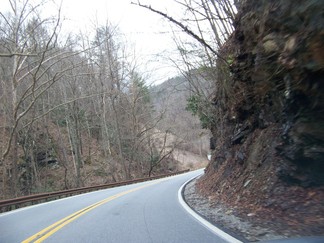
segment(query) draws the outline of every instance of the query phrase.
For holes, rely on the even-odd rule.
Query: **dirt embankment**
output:
[[[226,88],[231,94],[222,103],[227,105],[217,108],[222,110],[222,124],[218,124],[211,129],[216,142],[212,162],[207,166],[206,175],[197,182],[197,188],[201,194],[215,205],[224,205],[236,215],[256,224],[268,228],[284,236],[322,235],[324,231],[324,109],[324,55],[323,51],[324,41],[324,1],[301,1],[284,0],[274,1],[246,0],[241,2],[235,25],[235,31],[223,51],[227,57],[234,60],[230,67],[231,79]],[[217,89],[215,101],[219,99]]]

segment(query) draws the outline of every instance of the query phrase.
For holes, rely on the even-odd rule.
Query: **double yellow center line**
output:
[[[58,221],[44,229],[33,235],[27,239],[23,241],[22,242],[22,243],[26,243],[35,242],[35,243],[42,242],[50,236],[62,228],[66,225],[70,223],[86,213],[108,202],[130,193],[141,189],[155,184],[159,182],[154,182],[149,184],[148,184],[128,190],[109,197],[105,199],[93,204],[78,211]]]

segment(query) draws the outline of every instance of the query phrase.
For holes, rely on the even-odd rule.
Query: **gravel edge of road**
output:
[[[187,203],[189,207],[202,217],[208,221],[212,224],[221,229],[225,232],[244,242],[250,242],[272,240],[285,238],[284,236],[277,233],[270,229],[254,225],[247,221],[235,215],[234,209],[228,208],[221,204],[213,205],[211,203],[208,199],[200,195],[196,192],[195,183],[199,177],[196,177],[187,183],[184,187],[182,192],[183,200]]]

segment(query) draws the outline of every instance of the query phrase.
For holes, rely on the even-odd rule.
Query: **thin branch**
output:
[[[98,93],[89,95],[76,98],[73,99],[57,105],[50,109],[44,113],[36,117],[31,121],[26,124],[25,124],[23,128],[25,128],[35,121],[45,116],[51,112],[61,107],[69,104],[74,102],[78,100],[87,99],[97,96],[105,94],[110,94],[110,92],[100,92],[102,93]]]
[[[0,57],[10,57],[10,58],[14,56],[23,56],[34,57],[38,55],[36,54],[30,54],[26,53],[28,54],[22,53],[0,53]]]
[[[229,63],[213,48],[203,39],[201,38],[186,26],[179,21],[175,19],[168,15],[167,14],[155,9],[150,6],[144,5],[139,2],[137,3],[132,2],[130,3],[147,9],[162,16],[179,27],[183,30],[189,35],[195,39],[201,44],[211,51],[214,54],[220,59],[226,63],[229,67]]]

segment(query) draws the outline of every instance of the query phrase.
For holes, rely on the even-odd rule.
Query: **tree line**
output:
[[[152,107],[149,89],[137,68],[135,58],[131,58],[124,40],[117,27],[110,24],[95,27],[92,35],[68,35],[62,32],[63,23],[60,6],[54,15],[45,17],[40,14],[46,5],[42,3],[37,5],[32,1],[9,0],[10,10],[6,12],[0,12],[0,117],[1,124],[0,131],[1,136],[0,147],[0,167],[1,197],[6,198],[30,193],[63,188],[51,188],[49,178],[42,173],[53,163],[64,169],[64,188],[77,187],[83,186],[86,179],[93,173],[104,173],[105,182],[150,175],[163,161],[169,159],[172,151],[172,146],[167,147],[165,142],[168,133],[161,133],[155,128],[163,114],[157,114]],[[85,164],[90,164],[95,160],[100,160],[101,167],[95,172],[85,170]]]
[[[96,25],[91,33],[70,34],[63,31],[64,22],[61,13],[61,6],[57,6],[57,11],[51,16],[42,16],[42,12],[51,2],[24,0],[9,0],[10,11],[0,13],[0,137],[0,170],[1,198],[9,197],[43,191],[56,189],[49,166],[58,164],[64,175],[61,187],[66,188],[84,186],[95,174],[107,179],[101,182],[117,181],[142,176],[149,176],[156,170],[176,169],[172,162],[172,152],[178,141],[170,144],[167,138],[171,132],[162,132],[157,128],[164,115],[163,108],[156,112],[152,104],[149,88],[139,70],[133,52],[128,50],[127,42],[116,26],[108,23],[104,25]],[[138,1],[134,4],[153,12],[170,22],[186,35],[175,35],[174,40],[181,60],[171,60],[180,70],[189,82],[189,95],[187,109],[199,117],[204,128],[211,128],[217,123],[222,125],[224,103],[231,95],[228,87],[230,78],[229,67],[233,58],[219,52],[232,32],[238,1],[226,0],[174,0],[182,8],[183,18],[177,18]],[[211,101],[216,96],[219,101]],[[94,165],[90,170],[86,165]]]

